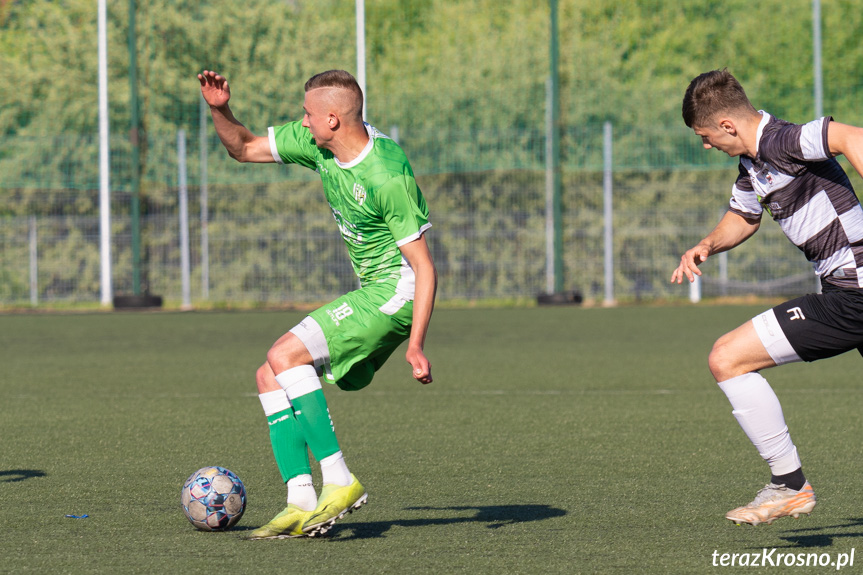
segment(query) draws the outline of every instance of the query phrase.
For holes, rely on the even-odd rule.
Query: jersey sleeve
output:
[[[828,137],[828,131],[829,123],[833,120],[830,115],[803,125],[801,133],[801,148],[804,156],[803,159],[809,161],[813,160],[817,161],[829,159],[833,157],[829,150]]]
[[[756,193],[752,185],[749,173],[743,165],[739,163],[739,175],[732,189],[732,195],[729,208],[733,213],[750,220],[757,220],[761,218],[763,210]]]
[[[376,193],[376,202],[384,220],[399,247],[417,239],[431,226],[428,220],[428,208],[414,178],[406,174],[389,179]]]
[[[773,134],[763,142],[764,148],[763,157],[794,163],[817,161],[824,161],[833,157],[829,150],[827,135],[828,127],[832,117],[828,116],[803,124],[787,124]]]
[[[271,152],[275,161],[282,164],[293,163],[317,170],[317,158],[319,151],[308,129],[302,126],[302,122],[292,122],[279,126],[268,128],[268,136]]]

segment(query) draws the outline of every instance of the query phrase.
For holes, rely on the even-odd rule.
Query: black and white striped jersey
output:
[[[746,219],[760,219],[764,209],[777,221],[786,235],[805,255],[813,265],[816,274],[832,284],[843,287],[863,288],[863,210],[846,174],[829,150],[827,135],[830,116],[804,124],[793,124],[761,112],[763,117],[758,128],[756,157],[740,156],[739,175],[732,191],[730,210]]]

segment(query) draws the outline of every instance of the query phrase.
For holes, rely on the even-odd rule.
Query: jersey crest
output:
[[[364,187],[358,183],[354,183],[353,188],[353,194],[355,199],[361,207],[365,201],[366,197],[366,191]]]

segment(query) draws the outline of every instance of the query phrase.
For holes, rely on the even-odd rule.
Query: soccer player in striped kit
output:
[[[855,349],[863,353],[863,211],[847,176],[834,157],[843,154],[859,174],[863,175],[863,129],[836,122],[829,116],[802,125],[787,122],[755,109],[737,80],[725,69],[704,73],[692,80],[685,93],[682,110],[684,121],[701,139],[705,149],[715,148],[739,160],[739,174],[733,187],[729,210],[706,238],[684,253],[670,280],[677,283],[701,274],[698,266],[714,254],[734,248],[756,233],[765,210],[780,226],[788,238],[807,256],[820,280],[823,292],[792,299],[767,311],[717,339],[708,357],[709,369],[731,403],[735,418],[771,469],[771,479],[749,504],[729,511],[725,517],[733,522],[756,525],[784,517],[810,513],[816,504],[815,493],[803,473],[800,457],[790,436],[779,400],[760,371],[778,365],[827,358]]]

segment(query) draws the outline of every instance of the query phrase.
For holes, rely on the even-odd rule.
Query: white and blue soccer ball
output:
[[[243,483],[235,473],[221,466],[203,467],[195,472],[184,482],[181,494],[182,505],[185,515],[196,528],[207,531],[219,531],[229,529],[239,521],[245,511],[246,503],[246,493]]]

